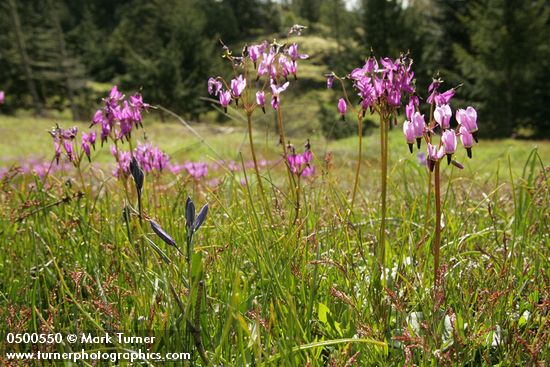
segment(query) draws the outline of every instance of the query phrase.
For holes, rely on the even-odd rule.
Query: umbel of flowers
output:
[[[102,143],[106,141],[110,138],[115,142],[119,140],[125,140],[130,141],[132,129],[142,127],[142,112],[147,110],[150,106],[143,102],[142,96],[139,94],[132,95],[128,101],[124,95],[118,91],[118,86],[113,86],[108,97],[103,99],[104,106],[97,110],[92,120],[92,126],[97,125],[101,126],[101,139]]]
[[[455,118],[458,123],[455,129],[451,128],[452,109],[450,103],[451,100],[455,94],[455,88],[451,88],[443,93],[439,93],[438,89],[442,82],[439,78],[432,82],[428,89],[429,95],[427,101],[433,114],[430,118],[429,124],[426,125],[425,116],[418,111],[419,98],[414,96],[410,99],[406,109],[407,120],[403,123],[403,130],[409,149],[412,153],[415,140],[419,149],[423,138],[427,143],[427,147],[428,165],[432,173],[436,163],[446,155],[448,164],[453,163],[452,156],[456,152],[457,145],[457,136],[458,136],[467,152],[468,157],[472,159],[472,149],[474,142],[478,141],[477,134],[478,130],[477,123],[477,112],[473,107],[469,106],[465,109],[460,109],[456,110]],[[441,133],[441,138],[438,144],[432,143],[432,138],[435,134],[436,127]]]
[[[142,143],[138,141],[136,149],[132,148],[131,134],[133,129],[142,127],[142,113],[151,106],[143,101],[141,94],[134,94],[127,99],[114,85],[107,97],[103,99],[103,106],[95,112],[90,129],[99,126],[101,130],[100,134],[101,144],[111,140],[110,150],[116,161],[114,175],[118,177],[128,177],[130,173],[130,164],[133,157],[145,173],[155,172],[160,173],[168,166],[169,157],[157,147],[148,142]],[[55,159],[58,164],[63,155],[78,168],[84,154],[91,162],[91,149],[96,147],[97,133],[92,130],[83,132],[79,144],[77,136],[78,132],[77,127],[66,129],[56,126],[49,132],[53,139],[55,151]],[[119,144],[129,142],[130,150],[123,150]]]
[[[288,172],[289,182],[295,193],[298,188],[293,177],[294,173],[289,159],[283,123],[281,108],[284,93],[289,87],[293,81],[298,79],[299,62],[309,58],[308,54],[300,53],[298,44],[294,43],[279,44],[276,40],[272,42],[264,41],[260,43],[245,46],[240,54],[234,54],[225,45],[223,57],[231,63],[233,71],[233,78],[228,81],[221,76],[211,77],[208,81],[208,93],[218,100],[225,113],[232,102],[236,108],[244,111],[247,117],[249,142],[258,184],[264,203],[268,207],[256,156],[252,133],[252,115],[257,109],[266,114],[266,105],[270,106],[277,114],[278,122],[279,142],[282,148],[283,156]],[[295,33],[299,34],[302,28],[293,27],[288,34]],[[308,162],[310,168],[312,162]]]
[[[357,190],[361,163],[362,137],[362,120],[367,112],[380,115],[381,125],[381,131],[386,132],[389,123],[397,118],[397,110],[401,106],[403,97],[410,97],[415,92],[414,79],[414,73],[412,69],[413,60],[405,54],[394,60],[387,57],[381,58],[379,63],[375,56],[370,56],[362,67],[352,70],[350,74],[344,77],[339,77],[333,73],[328,75],[327,87],[332,89],[334,78],[338,79],[341,83],[344,96],[338,100],[338,112],[344,120],[349,105],[357,115],[359,134],[359,153],[352,198],[352,204],[354,203]],[[351,80],[354,91],[358,97],[358,102],[354,103],[347,91],[344,83],[345,79]],[[388,147],[384,145],[385,140],[383,135],[381,140],[382,158],[386,157],[384,153]]]
[[[311,164],[313,159],[313,155],[311,151],[311,147],[309,139],[305,145],[305,149],[302,154],[296,153],[296,150],[294,146],[290,144],[287,147],[290,154],[288,154],[287,159],[291,171],[295,176],[300,177],[306,177],[310,176],[314,174],[315,170],[314,166]]]
[[[451,127],[452,112],[451,101],[457,91],[454,87],[442,93],[438,91],[442,83],[442,79],[434,79],[428,89],[429,94],[427,101],[430,105],[430,116],[427,124],[424,116],[418,109],[420,100],[415,95],[410,98],[406,108],[407,119],[403,125],[403,130],[409,149],[412,154],[414,141],[420,149],[422,140],[425,140],[427,147],[427,163],[430,171],[434,176],[435,211],[436,211],[434,240],[432,246],[434,257],[434,279],[438,279],[439,263],[439,255],[441,240],[441,203],[440,180],[440,162],[445,156],[448,165],[452,164],[462,170],[463,165],[452,158],[457,148],[458,136],[467,152],[468,157],[472,159],[472,147],[478,140],[477,111],[469,105],[466,109],[456,109],[455,116],[457,123],[455,129]],[[439,135],[438,142],[435,138]]]
[[[385,269],[385,242],[388,148],[388,128],[391,123],[397,124],[398,111],[402,105],[406,105],[405,111],[407,118],[402,128],[411,154],[415,143],[419,150],[424,139],[426,143],[429,172],[434,172],[436,204],[436,228],[433,246],[435,267],[434,272],[438,272],[441,223],[439,164],[440,160],[447,156],[447,162],[461,168],[461,164],[452,159],[457,147],[458,136],[471,159],[474,141],[477,142],[477,113],[473,107],[457,110],[455,115],[459,126],[451,130],[452,109],[450,103],[457,89],[452,88],[444,92],[439,91],[442,81],[438,78],[429,85],[427,101],[430,105],[430,115],[427,123],[425,118],[418,108],[420,100],[416,91],[412,59],[406,54],[394,60],[387,57],[378,59],[371,55],[362,67],[354,69],[350,74],[340,77],[333,73],[329,74],[327,80],[327,87],[332,88],[334,80],[338,80],[342,86],[343,97],[338,100],[337,110],[344,120],[349,106],[356,114],[358,123],[359,137],[358,160],[352,198],[352,207],[356,197],[362,155],[362,121],[367,111],[380,117],[381,207],[381,214],[378,250],[378,267]],[[345,80],[350,80],[357,99],[350,97],[346,89]],[[438,142],[433,139],[437,134],[442,135]]]
[[[380,120],[380,153],[381,175],[381,190],[380,211],[381,215],[379,237],[377,252],[378,263],[375,270],[385,269],[386,223],[387,171],[388,161],[388,131],[390,123],[397,124],[398,110],[407,98],[414,99],[415,88],[414,81],[414,74],[412,70],[413,60],[407,55],[402,55],[396,59],[385,57],[377,59],[371,54],[362,67],[353,69],[350,74],[340,77],[333,73],[329,74],[327,80],[327,87],[331,89],[336,78],[342,86],[343,97],[338,101],[338,111],[344,120],[349,106],[356,116],[358,125],[358,156],[351,202],[351,207],[353,208],[358,188],[362,155],[362,131],[363,119],[367,112],[378,115]],[[345,80],[351,81],[353,90],[357,97],[348,95]]]
[[[300,54],[296,43],[289,45],[281,45],[276,42],[270,43],[263,41],[262,43],[244,47],[241,55],[235,57],[229,49],[225,47],[224,57],[231,62],[236,76],[228,82],[220,76],[208,78],[208,91],[210,95],[217,97],[221,106],[227,111],[227,107],[233,102],[247,112],[252,112],[259,107],[265,114],[266,95],[271,95],[270,102],[273,109],[278,110],[282,94],[289,86],[289,77],[298,78],[298,60],[309,58],[308,54]]]
[[[132,152],[128,151],[118,151],[116,145],[110,145],[111,153],[116,160],[117,158],[117,164],[113,172],[116,177],[120,177],[120,175],[128,176],[130,173],[130,165],[132,158],[132,153],[140,167],[145,173],[149,173],[153,172],[160,173],[167,167],[169,160],[169,156],[161,150],[158,146],[153,146],[150,142],[144,143],[138,142],[137,146]]]

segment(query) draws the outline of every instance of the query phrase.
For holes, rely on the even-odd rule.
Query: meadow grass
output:
[[[147,176],[144,193],[144,212],[162,226],[183,250],[186,242],[185,199],[190,195],[198,206],[209,203],[209,216],[195,237],[192,274],[187,274],[186,257],[160,240],[145,221],[142,225],[135,215],[123,217],[123,207],[137,202],[131,177],[125,185],[110,176],[110,170],[85,169],[82,181],[73,171],[50,176],[44,181],[30,175],[5,176],[0,183],[0,298],[0,336],[10,332],[89,332],[95,335],[119,330],[128,335],[157,335],[150,351],[190,351],[194,360],[180,365],[203,365],[188,319],[199,332],[209,365],[335,366],[444,365],[544,365],[548,360],[549,186],[550,143],[512,140],[480,141],[470,161],[462,150],[456,155],[466,168],[442,167],[443,223],[441,262],[443,270],[435,289],[430,247],[433,235],[434,208],[426,211],[428,172],[409,151],[398,128],[390,133],[386,264],[385,279],[379,283],[372,280],[379,223],[378,132],[364,139],[364,161],[356,206],[349,210],[358,138],[328,141],[315,136],[311,139],[317,173],[313,179],[302,182],[303,200],[299,218],[295,223],[293,197],[286,186],[284,164],[280,162],[276,138],[267,116],[264,124],[256,127],[259,156],[275,163],[262,172],[269,202],[263,204],[253,170],[216,172],[222,181],[214,187],[165,172],[161,177]],[[223,157],[244,162],[249,156],[244,129],[235,124],[224,129],[204,124],[192,125],[204,139],[198,139],[177,122],[149,124],[146,135],[176,160],[214,160]],[[37,154],[51,160],[51,138],[45,133],[53,121],[2,117],[0,153],[7,164]],[[61,351],[79,350],[76,345],[65,343],[40,348]],[[107,146],[93,157],[96,162],[111,162]],[[95,347],[108,352],[122,347],[113,343]],[[305,137],[291,136],[293,143],[301,143]],[[205,282],[201,296],[197,284]],[[9,348],[28,350],[23,344]]]

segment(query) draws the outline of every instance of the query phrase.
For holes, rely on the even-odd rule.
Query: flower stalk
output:
[[[380,132],[381,178],[381,215],[379,241],[379,262],[383,271],[385,268],[385,253],[386,231],[387,193],[387,176],[388,154],[388,132],[389,118],[384,114],[382,113],[380,123]]]
[[[259,170],[259,168],[254,145],[252,127],[252,113],[251,111],[247,111],[247,122],[249,141],[254,167],[259,187],[260,187],[261,194],[264,199],[265,199],[265,193]]]
[[[266,114],[266,97],[271,95],[271,107],[277,111],[277,125],[279,137],[279,143],[282,148],[282,157],[285,162],[291,194],[299,201],[299,195],[296,181],[288,161],[289,157],[283,123],[283,117],[281,107],[281,97],[290,85],[289,77],[293,76],[297,80],[298,61],[308,59],[309,55],[300,53],[296,43],[286,44],[280,44],[275,40],[271,43],[264,41],[258,44],[246,45],[240,55],[233,54],[231,50],[224,45],[224,53],[223,57],[230,61],[236,77],[228,83],[220,76],[208,78],[208,94],[219,97],[219,102],[226,113],[228,105],[234,101],[236,108],[244,110],[247,116],[249,141],[253,159],[254,167],[266,212],[273,225],[273,221],[266,195],[260,175],[253,140],[251,115],[257,109]],[[261,84],[260,88],[256,89],[257,84]],[[255,101],[250,97],[255,95]]]
[[[351,208],[353,208],[358,188],[362,157],[362,152],[363,124],[363,120],[361,112],[357,117],[358,125],[358,155],[356,168],[354,184],[353,189],[351,205]]]
[[[439,271],[440,254],[441,236],[441,203],[440,180],[440,161],[436,161],[434,169],[434,183],[435,205],[435,235],[433,248],[434,264],[434,290],[437,285],[437,279]]]
[[[301,177],[308,177],[314,174],[315,170],[313,164],[313,156],[309,139],[308,140],[304,147],[304,152],[301,154],[296,153],[296,149],[293,145],[289,144],[286,151],[289,152],[286,162],[289,169],[290,178],[293,183],[295,198],[295,218],[292,224],[295,224],[299,218],[301,194]]]

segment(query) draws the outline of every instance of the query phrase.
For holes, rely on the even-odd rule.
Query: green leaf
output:
[[[319,321],[326,325],[328,324],[327,315],[330,314],[330,311],[328,307],[324,304],[323,303],[319,303],[318,306],[318,317]]]

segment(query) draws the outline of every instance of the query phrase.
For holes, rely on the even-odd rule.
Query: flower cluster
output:
[[[315,170],[314,166],[312,164],[313,157],[309,140],[305,145],[305,151],[301,154],[297,154],[295,147],[289,144],[287,148],[290,153],[287,157],[287,161],[291,172],[295,175],[299,177],[306,177],[310,176],[314,174]]]
[[[68,129],[63,129],[58,126],[49,131],[49,132],[53,139],[55,150],[55,160],[58,165],[63,152],[69,161],[75,164],[80,160],[80,156],[75,147],[75,143],[78,132],[78,128],[76,126]],[[81,140],[81,148],[90,161],[91,152],[90,147],[95,148],[96,134],[93,132],[89,134],[83,133]]]
[[[202,178],[207,176],[208,172],[208,168],[207,164],[199,162],[195,163],[191,162],[188,162],[184,164],[184,168],[189,175],[194,179],[196,180],[200,180]]]
[[[89,134],[85,133],[82,134],[81,143],[81,147],[87,157],[89,162],[91,162],[91,155],[90,146],[92,146],[95,150],[96,134],[96,133],[92,131]]]
[[[103,107],[97,110],[92,120],[92,125],[101,125],[101,140],[103,144],[109,137],[114,141],[121,140],[129,140],[134,127],[142,126],[142,112],[148,109],[149,105],[143,102],[142,96],[139,94],[132,95],[128,100],[118,89],[115,85],[111,90],[109,96],[103,99],[104,103]]]
[[[165,167],[166,167],[169,160],[169,156],[167,154],[160,150],[158,146],[154,146],[150,143],[143,143],[139,143],[134,151],[134,156],[145,173],[148,173],[154,171],[162,172]]]
[[[297,80],[298,60],[308,59],[309,55],[298,52],[298,45],[294,43],[288,45],[280,45],[274,42],[270,44],[266,41],[261,43],[245,47],[241,56],[234,56],[226,47],[224,57],[232,61],[235,71],[241,69],[245,75],[239,74],[228,83],[221,77],[211,77],[208,81],[208,93],[218,99],[225,112],[232,100],[238,108],[246,88],[255,83],[247,82],[248,67],[253,66],[255,73],[255,82],[265,77],[268,83],[262,83],[263,87],[255,92],[255,105],[246,100],[241,105],[248,110],[257,106],[265,112],[266,93],[271,93],[271,106],[276,110],[279,106],[281,93],[285,91],[289,85],[288,77],[292,75]]]
[[[4,104],[5,100],[5,92],[2,90],[0,90],[0,105],[3,104]]]
[[[470,106],[465,109],[458,109],[454,114],[459,126],[455,129],[451,129],[452,110],[450,104],[450,102],[456,92],[455,87],[441,93],[437,90],[443,81],[436,79],[431,84],[428,89],[429,96],[427,100],[431,105],[433,110],[433,117],[427,126],[424,115],[418,111],[418,98],[415,96],[411,97],[406,108],[406,113],[407,119],[403,125],[403,131],[412,154],[413,148],[413,144],[416,139],[418,149],[420,148],[422,137],[427,141],[428,165],[432,171],[435,164],[446,155],[448,164],[453,163],[459,167],[461,167],[460,163],[452,161],[452,156],[455,152],[457,147],[457,136],[460,136],[460,140],[467,151],[468,157],[472,157],[472,148],[474,141],[478,142],[477,135],[477,113],[475,109]],[[439,144],[432,144],[432,137],[435,133],[434,130],[438,125],[441,130],[441,138]]]
[[[68,162],[62,162],[62,163],[53,165],[51,161],[36,157],[31,157],[20,161],[16,166],[11,164],[7,167],[0,166],[0,180],[1,180],[11,174],[35,175],[43,180],[46,175],[58,172],[68,171],[72,166],[72,164]]]
[[[411,95],[415,92],[414,81],[414,73],[411,69],[413,63],[411,58],[406,55],[402,55],[401,57],[394,60],[387,57],[380,59],[380,65],[376,58],[372,56],[367,59],[363,67],[354,69],[347,77],[352,80],[354,88],[360,100],[359,104],[363,115],[368,110],[389,115],[393,113],[401,104],[403,95]],[[338,109],[343,118],[347,110],[346,100],[342,98],[338,103]],[[332,73],[327,76],[327,87],[331,89],[336,74]]]
[[[220,160],[212,163],[197,161],[199,162],[188,161],[184,163],[177,163],[173,162],[168,165],[168,168],[173,175],[178,175],[182,172],[190,176],[195,180],[201,180],[207,177],[212,171],[216,172],[221,170],[224,171],[239,172],[242,168],[241,164],[235,161],[228,161]],[[259,168],[265,168],[270,164],[274,164],[277,162],[269,162],[265,160],[261,160],[258,162]],[[244,162],[245,169],[250,169],[254,168],[254,162],[250,160]]]
[[[139,167],[146,173],[157,172],[161,172],[168,166],[169,156],[158,148],[150,143],[141,143],[139,142],[133,153],[129,151],[119,151],[115,145],[111,145],[111,154],[113,155],[117,162],[115,169],[113,172],[116,177],[126,176],[130,174],[130,163],[133,156],[139,164]]]
[[[183,164],[176,164],[170,165],[170,171],[174,174],[178,174],[182,171],[184,171],[195,180],[200,180],[208,175],[208,164],[201,162],[192,162],[188,161]]]

